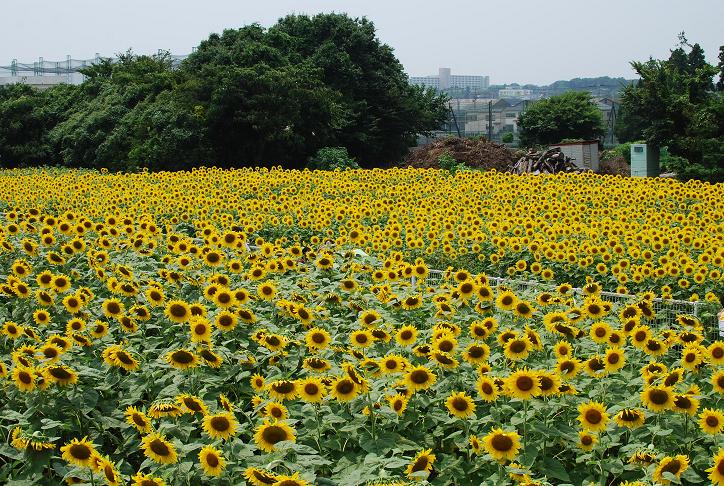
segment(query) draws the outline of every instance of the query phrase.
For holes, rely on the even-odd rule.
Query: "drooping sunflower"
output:
[[[656,483],[664,485],[671,484],[671,481],[664,477],[664,473],[669,473],[674,475],[677,479],[681,477],[682,473],[689,467],[689,458],[685,455],[677,455],[673,457],[667,456],[661,459],[654,472],[653,478]]]
[[[578,418],[582,428],[594,432],[605,431],[609,418],[605,406],[603,403],[591,401],[578,406],[579,415]]]
[[[276,482],[271,486],[309,486],[308,482],[299,477],[299,473],[297,472],[290,476],[286,475],[281,475],[276,478]]]
[[[290,380],[277,380],[267,385],[267,389],[271,397],[281,401],[295,399],[298,395],[297,382]]]
[[[148,412],[148,416],[155,419],[166,417],[170,417],[175,418],[183,415],[184,413],[183,409],[179,405],[175,403],[170,403],[165,401],[161,401],[152,404],[149,408]]]
[[[177,402],[185,408],[190,414],[195,414],[208,415],[208,409],[204,402],[198,397],[194,395],[186,394],[181,394],[176,397]]]
[[[320,358],[314,357],[304,358],[303,366],[304,368],[318,373],[322,373],[327,371],[331,369],[331,365],[329,361]]]
[[[510,396],[523,400],[528,400],[540,394],[540,383],[538,375],[535,371],[530,371],[526,368],[522,368],[509,375],[505,380],[505,386],[507,391]]]
[[[207,445],[202,448],[198,455],[199,461],[204,472],[208,476],[219,477],[226,466],[226,462],[219,450],[212,446]]]
[[[708,408],[706,408],[699,414],[699,423],[701,430],[707,434],[714,435],[721,433],[724,429],[724,415],[720,410]]]
[[[499,428],[495,428],[483,438],[485,450],[494,460],[504,462],[513,460],[517,454],[520,448],[520,436],[515,432],[506,432]]]
[[[142,439],[142,446],[145,456],[160,464],[172,464],[177,462],[178,458],[175,446],[162,435],[155,432],[151,432]]]
[[[638,428],[644,424],[645,420],[645,415],[643,411],[636,409],[626,408],[617,413],[614,419],[617,424],[621,427],[632,429]]]
[[[296,437],[294,431],[290,426],[283,422],[265,420],[261,425],[257,427],[254,436],[257,447],[266,452],[273,452],[277,443],[284,441],[296,441]]]
[[[692,395],[684,394],[675,394],[674,398],[672,411],[679,413],[687,414],[690,416],[696,415],[700,403],[699,400]]]
[[[133,481],[133,486],[166,486],[166,482],[162,478],[153,476],[152,474],[144,474],[139,472],[131,478]]]
[[[423,302],[422,296],[418,295],[413,295],[402,298],[401,305],[404,310],[412,310],[417,309],[421,307]]]
[[[436,381],[436,375],[425,366],[416,366],[407,370],[405,377],[405,384],[412,393],[430,388]]]
[[[409,478],[422,479],[426,478],[432,470],[433,465],[437,457],[432,453],[432,449],[428,449],[419,451],[417,454],[408,465],[405,472]]]
[[[96,453],[94,445],[85,437],[79,440],[75,438],[61,447],[62,458],[67,462],[80,467],[90,467],[93,458]]]
[[[78,379],[78,375],[75,370],[67,366],[51,365],[42,370],[44,375],[50,382],[63,386],[77,383]]]
[[[475,413],[476,405],[470,396],[463,392],[459,392],[455,393],[452,393],[446,400],[445,404],[450,414],[456,417],[464,419],[469,417]]]
[[[203,430],[213,439],[220,439],[227,440],[234,436],[238,427],[238,424],[233,413],[229,412],[223,412],[212,415],[205,415],[203,419]]]

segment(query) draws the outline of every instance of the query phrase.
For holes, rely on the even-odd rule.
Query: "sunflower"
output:
[[[208,415],[208,409],[202,400],[198,397],[193,395],[187,394],[176,395],[176,401],[192,414]]]
[[[141,439],[141,446],[143,449],[143,454],[150,459],[162,464],[174,464],[178,461],[178,457],[176,453],[176,448],[172,443],[167,440],[165,436],[154,432],[152,432]]]
[[[484,401],[488,402],[492,402],[496,400],[498,396],[498,388],[496,384],[494,379],[484,375],[480,375],[476,383],[476,389],[479,395]]]
[[[284,400],[291,400],[297,397],[299,391],[296,382],[291,380],[278,380],[268,384],[267,389],[272,398],[283,401]]]
[[[47,325],[50,323],[51,317],[48,311],[44,309],[38,309],[33,312],[33,319],[36,324],[41,325]]]
[[[450,414],[456,417],[466,419],[475,413],[476,405],[470,396],[463,392],[458,392],[456,393],[452,393],[446,400],[445,404]]]
[[[527,358],[533,346],[527,336],[518,337],[507,340],[504,346],[504,353],[505,357],[513,361],[519,361]]]
[[[277,420],[285,420],[289,415],[288,410],[282,403],[276,402],[270,402],[261,407],[260,413],[264,416]]]
[[[145,434],[149,433],[152,429],[151,423],[150,419],[146,415],[146,414],[136,408],[136,407],[130,406],[125,410],[124,414],[127,423],[135,427],[140,433]]]
[[[665,478],[663,473],[668,473],[674,475],[677,479],[681,477],[682,473],[689,467],[689,460],[687,456],[683,455],[677,455],[674,457],[666,456],[661,459],[654,472],[653,477],[654,482],[664,485],[670,484],[672,482]]]
[[[220,439],[227,440],[231,438],[236,432],[238,424],[233,413],[229,412],[223,412],[212,415],[205,415],[203,419],[203,430],[213,439]]]
[[[488,345],[484,343],[477,343],[473,342],[468,345],[465,350],[462,354],[464,360],[471,364],[481,364],[487,361],[490,355],[490,349]]]
[[[17,388],[23,392],[29,392],[35,389],[37,373],[35,369],[30,367],[25,367],[16,365],[13,370],[12,374],[12,378]]]
[[[398,393],[397,395],[387,397],[387,400],[391,409],[399,416],[402,416],[407,406],[409,399],[407,396]]]
[[[627,408],[628,409],[623,409],[613,418],[619,426],[631,429],[637,428],[643,425],[645,421],[645,415],[642,410],[637,409],[633,409]]]
[[[495,428],[483,438],[484,446],[487,453],[495,460],[502,462],[513,460],[517,454],[520,448],[520,436],[515,432],[505,432],[500,428]]]
[[[326,394],[326,388],[320,379],[311,377],[303,380],[298,383],[299,396],[305,401],[311,403],[317,403],[321,402]]]
[[[268,281],[261,284],[257,287],[257,295],[262,299],[267,301],[271,301],[275,296],[277,292],[276,286],[272,282]]]
[[[706,408],[699,414],[699,423],[701,430],[707,434],[714,435],[721,433],[724,429],[724,414],[720,411],[716,409]]]
[[[290,476],[285,475],[281,475],[276,478],[276,482],[274,482],[272,486],[309,486],[309,483],[299,477],[299,473],[295,473]]]
[[[382,319],[380,313],[374,310],[363,310],[360,314],[358,319],[361,325],[368,327],[373,325]]]
[[[259,468],[249,467],[244,471],[244,476],[252,485],[257,486],[273,486],[277,480],[277,476],[272,473]]]
[[[262,425],[257,427],[254,436],[255,442],[258,448],[266,452],[273,452],[277,443],[284,441],[296,442],[296,437],[292,428],[283,422],[265,420]]]
[[[523,400],[527,400],[539,395],[541,391],[539,378],[537,373],[526,368],[522,368],[509,375],[505,380],[506,388],[510,396]]]
[[[513,310],[515,316],[524,318],[528,319],[532,317],[535,310],[529,302],[521,300],[517,300],[514,305]]]
[[[402,372],[408,365],[407,360],[403,357],[399,355],[390,354],[382,358],[378,361],[379,369],[382,374],[389,374]]]
[[[191,310],[189,304],[183,301],[179,300],[173,300],[168,302],[165,308],[165,315],[172,321],[178,323],[183,323],[187,321],[191,318]]]
[[[71,368],[67,366],[62,366],[53,365],[46,367],[43,371],[43,373],[48,380],[59,385],[64,386],[77,383],[78,379],[78,374]]]
[[[215,324],[217,328],[223,332],[228,332],[232,330],[237,326],[238,322],[238,316],[235,314],[226,310],[223,310],[217,314],[215,318]]]
[[[125,309],[124,304],[120,300],[111,298],[104,301],[102,305],[102,310],[105,317],[112,318],[117,318],[122,315]]]
[[[80,467],[90,467],[93,459],[96,454],[94,445],[85,437],[79,440],[75,438],[61,447],[62,458],[67,462]]]
[[[417,454],[408,465],[405,472],[409,478],[420,479],[426,478],[432,470],[433,464],[435,462],[436,458],[431,449],[419,451]]]
[[[592,402],[581,404],[578,407],[579,414],[578,419],[584,429],[594,432],[599,432],[605,430],[609,419],[604,403],[590,401]]]
[[[430,388],[436,381],[436,375],[425,366],[416,366],[407,370],[404,381],[408,389],[413,393]]]
[[[256,323],[257,319],[255,314],[250,309],[246,308],[239,308],[237,311],[237,315],[242,322],[246,324],[252,324]]]
[[[640,395],[642,403],[651,410],[655,412],[660,412],[674,408],[673,407],[674,395],[671,387],[648,386],[642,391]]]
[[[720,448],[717,453],[712,459],[712,467],[705,471],[709,473],[708,477],[712,482],[714,484],[718,486],[724,486],[724,449]]]
[[[303,364],[304,368],[318,373],[322,373],[327,371],[331,368],[331,364],[326,360],[320,358],[314,357],[305,358]]]
[[[610,373],[614,372],[621,369],[625,365],[626,361],[626,357],[623,350],[618,348],[607,348],[605,356],[603,359],[605,366],[605,370]]]
[[[423,303],[421,295],[413,295],[405,297],[401,302],[401,305],[404,310],[412,310],[417,309],[421,307]]]
[[[707,349],[708,359],[710,363],[715,366],[724,364],[724,342],[720,341],[714,341]]]
[[[144,474],[139,472],[131,478],[134,481],[132,486],[166,486],[165,481],[159,477],[155,477],[151,474]]]
[[[506,310],[508,311],[513,310],[518,299],[515,294],[509,291],[504,291],[499,293],[497,297],[495,302],[496,306],[501,310]]]
[[[170,417],[175,418],[180,416],[184,414],[183,410],[180,406],[175,403],[170,403],[163,401],[165,402],[159,402],[152,404],[148,411],[148,416],[152,418],[156,419],[164,417]]]
[[[367,329],[352,331],[349,339],[352,346],[360,348],[365,348],[371,346],[374,342],[374,337],[372,334],[372,332]]]
[[[690,395],[686,394],[678,394],[674,396],[673,407],[673,411],[679,413],[684,413],[691,416],[695,416],[699,406],[699,400]]]
[[[591,434],[589,431],[583,430],[579,432],[579,436],[578,447],[583,450],[588,451],[592,450],[595,444],[598,440],[598,438],[595,434]]]
[[[187,350],[182,348],[170,352],[166,354],[166,361],[173,367],[180,370],[186,370],[198,366],[199,362],[198,356]]]
[[[201,343],[210,341],[211,337],[211,325],[204,317],[194,316],[189,320],[189,327],[191,338],[191,342]]]
[[[226,466],[226,463],[220,451],[214,447],[207,445],[202,448],[198,455],[199,461],[205,474],[208,476],[219,477]]]
[[[545,397],[550,396],[558,394],[561,383],[560,377],[556,374],[552,372],[548,371],[538,371],[540,387],[541,390],[540,395]]]
[[[607,342],[609,336],[612,331],[611,327],[605,322],[600,321],[591,325],[590,331],[589,331],[591,339],[595,342],[599,344],[603,344]]]
[[[414,344],[417,338],[418,330],[414,326],[410,325],[404,325],[396,332],[395,339],[398,344],[402,346],[408,346]]]
[[[573,348],[569,342],[564,340],[558,342],[553,346],[554,353],[558,361],[571,358],[573,355]]]
[[[711,377],[711,381],[713,388],[713,390],[720,394],[720,395],[724,395],[724,370],[713,372]]]
[[[344,376],[336,378],[330,387],[331,395],[340,402],[348,402],[355,398],[360,393],[359,387],[348,377]]]

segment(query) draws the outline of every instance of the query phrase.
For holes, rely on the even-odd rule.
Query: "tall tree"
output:
[[[619,120],[623,128],[616,127],[620,141],[643,139],[648,143],[660,147],[666,146],[671,154],[684,158],[689,163],[675,167],[682,178],[700,177],[715,181],[724,180],[724,166],[721,155],[724,150],[724,114],[722,110],[724,92],[716,90],[713,80],[719,69],[707,63],[702,49],[698,44],[690,45],[682,35],[679,45],[671,51],[669,59],[630,63],[641,79],[637,84],[625,89],[622,96]]]
[[[526,146],[556,143],[564,139],[595,139],[601,137],[605,131],[602,118],[599,109],[593,104],[590,93],[570,91],[563,94],[539,101],[519,117],[518,124],[521,129],[520,138],[521,144]]]

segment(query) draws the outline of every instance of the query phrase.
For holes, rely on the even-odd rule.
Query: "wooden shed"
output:
[[[572,159],[572,162],[581,168],[593,170],[597,172],[599,169],[599,153],[598,149],[599,145],[599,140],[586,140],[588,141],[568,142],[564,143],[552,144],[551,147],[559,147],[564,154]]]

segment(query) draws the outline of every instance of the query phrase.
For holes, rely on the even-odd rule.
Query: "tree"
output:
[[[672,50],[669,59],[630,63],[641,79],[637,84],[626,88],[623,92],[616,133],[622,142],[642,139],[656,147],[667,147],[670,154],[684,158],[686,163],[677,163],[674,168],[682,179],[703,178],[713,181],[724,181],[724,167],[722,154],[724,150],[724,92],[716,89],[713,79],[720,69],[706,62],[703,51],[698,44],[690,45],[682,33],[678,46]]]
[[[521,144],[526,146],[550,144],[559,142],[564,139],[583,139],[587,140],[599,138],[604,134],[605,130],[599,110],[593,103],[589,93],[572,91],[546,99],[537,102],[519,117],[518,124],[521,130],[520,137]]]

